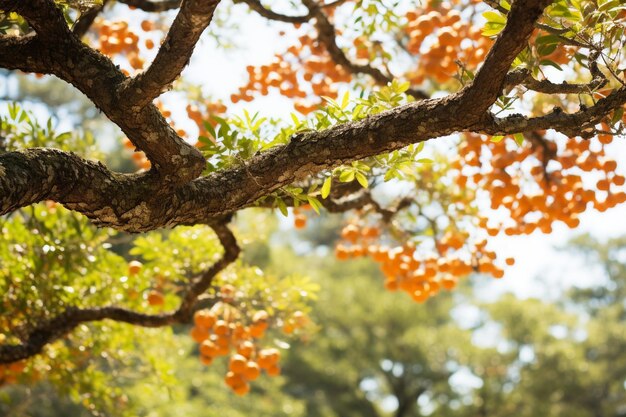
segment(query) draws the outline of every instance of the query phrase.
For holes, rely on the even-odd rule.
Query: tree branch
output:
[[[158,0],[154,1],[146,0],[118,0],[119,2],[127,5],[142,10],[146,12],[160,12],[175,9],[179,7],[182,0]]]
[[[378,85],[385,85],[392,81],[392,76],[384,73],[378,69],[367,64],[363,65],[356,64],[349,60],[343,51],[337,44],[335,27],[329,20],[322,8],[315,0],[303,0],[303,4],[309,9],[309,14],[316,19],[314,25],[318,32],[318,38],[325,47],[334,62],[340,65],[349,72],[353,74],[365,74],[371,76]],[[407,93],[418,99],[425,99],[429,97],[426,94],[416,89],[412,89]]]
[[[528,40],[533,31],[535,22],[540,18],[544,8],[553,0],[535,0],[519,1],[514,2],[507,17],[507,23],[487,55],[483,64],[470,85],[466,86],[463,99],[464,103],[473,103],[471,107],[467,106],[467,110],[471,112],[473,117],[481,118],[489,108],[501,94],[503,89],[505,80],[512,62],[526,46]]]
[[[81,14],[78,20],[74,24],[72,28],[72,32],[76,37],[81,38],[86,34],[99,14],[100,14],[106,5],[109,0],[103,0],[102,3],[95,6],[91,8],[86,12]]]
[[[248,5],[250,9],[256,12],[261,16],[271,20],[279,21],[289,23],[304,23],[308,21],[312,18],[312,14],[309,12],[308,14],[300,16],[293,16],[280,14],[275,12],[270,9],[266,8],[259,0],[234,0],[234,3],[244,3]]]
[[[552,127],[550,123],[569,126],[571,121],[564,122],[562,115],[529,120],[522,118],[495,119],[486,111],[500,93],[490,82],[502,86],[510,63],[525,44],[534,21],[525,14],[540,15],[536,4],[544,4],[545,0],[518,0],[514,5],[510,18],[474,82],[459,92],[443,98],[418,101],[377,114],[360,121],[347,123],[322,131],[309,132],[285,145],[277,146],[248,159],[241,164],[192,181],[173,190],[160,187],[159,181],[151,181],[150,176],[122,176],[110,173],[99,165],[72,163],[75,181],[71,193],[65,195],[60,192],[63,175],[54,173],[62,159],[74,161],[75,157],[57,151],[55,163],[49,166],[55,181],[46,183],[54,200],[93,219],[99,225],[132,232],[146,231],[180,224],[203,223],[252,205],[260,198],[296,181],[301,181],[320,171],[331,169],[339,165],[398,149],[411,144],[461,131],[476,131],[497,134],[506,134]],[[42,196],[31,192],[20,198],[10,190],[17,176],[42,180],[42,166],[23,163],[29,159],[27,152],[14,152],[0,155],[0,165],[4,171],[0,176],[0,195],[6,195],[2,201],[2,214],[39,200]],[[626,102],[626,93],[615,93],[575,117],[575,127],[592,124],[608,111]],[[88,179],[92,176],[100,178],[98,187]],[[495,72],[489,80],[484,68],[490,68]],[[34,180],[29,185],[37,190],[40,184]],[[476,113],[476,108],[484,108],[483,113]],[[30,186],[24,183],[21,188],[25,190]],[[501,53],[498,48],[507,49]]]
[[[220,0],[183,0],[181,7],[166,37],[150,67],[143,73],[126,83],[119,93],[120,97],[130,101],[129,105],[136,111],[153,101],[157,97],[162,94],[179,75],[188,63],[195,46],[201,35],[210,23],[215,9]]]
[[[52,74],[72,84],[81,91],[116,124],[122,129],[135,146],[144,151],[152,163],[155,176],[164,186],[185,183],[199,176],[204,168],[206,162],[200,152],[180,138],[154,105],[150,104],[137,108],[132,106],[134,101],[131,93],[123,94],[119,93],[127,78],[109,59],[81,42],[69,29],[61,13],[52,2],[45,0],[35,0],[27,2],[19,2],[17,7],[5,5],[14,1],[0,0],[0,6],[5,10],[15,10],[22,14],[36,28],[37,36],[29,35],[22,37],[0,37],[0,66],[9,69],[17,69],[25,71]]]
[[[534,91],[547,94],[588,94],[604,86],[609,81],[605,78],[594,78],[588,83],[569,83],[565,82],[559,83],[554,83],[548,80],[535,80],[528,69],[517,69],[508,74],[505,83],[508,86],[522,85],[527,88]]]
[[[600,54],[594,50],[589,57],[589,69],[593,79],[588,83],[571,83],[563,82],[559,84],[553,83],[548,80],[537,80],[532,77],[530,70],[524,68],[515,70],[506,75],[505,85],[513,87],[521,84],[531,90],[548,94],[588,94],[605,86],[608,82],[608,80],[602,71],[598,68],[597,60]]]
[[[474,132],[495,135],[502,135],[539,130],[553,129],[571,137],[581,136],[587,138],[595,134],[594,126],[598,123],[612,111],[626,104],[626,87],[622,87],[604,98],[599,99],[596,104],[588,108],[584,107],[576,113],[566,113],[559,108],[555,108],[553,112],[544,116],[529,118],[519,115],[513,115],[502,118],[491,117],[489,120],[485,120],[474,127]]]
[[[190,285],[177,310],[169,313],[157,314],[149,314],[136,312],[125,308],[112,306],[93,308],[83,308],[71,307],[52,319],[47,320],[30,329],[25,337],[17,344],[6,344],[0,345],[0,364],[6,364],[27,358],[40,353],[44,346],[61,338],[81,324],[91,322],[105,320],[111,320],[144,327],[161,327],[177,323],[187,323],[191,319],[198,296],[208,289],[216,275],[223,270],[238,257],[240,250],[235,238],[223,219],[210,224],[224,248],[224,255]]]

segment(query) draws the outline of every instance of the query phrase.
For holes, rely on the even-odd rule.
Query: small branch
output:
[[[308,13],[307,15],[297,16],[284,15],[273,11],[267,8],[258,0],[235,0],[234,3],[244,3],[248,5],[250,9],[256,12],[261,16],[271,20],[279,21],[289,23],[304,23],[308,21],[312,18],[312,14]]]
[[[82,38],[88,31],[91,27],[96,18],[102,11],[106,5],[108,0],[103,0],[102,3],[91,8],[86,12],[81,14],[78,20],[74,24],[72,28],[73,34],[78,38]]]
[[[222,257],[198,278],[194,282],[187,291],[183,297],[182,301],[178,310],[174,315],[178,321],[185,322],[189,321],[194,310],[194,306],[199,296],[205,292],[211,285],[216,275],[237,259],[241,250],[234,235],[227,225],[229,217],[226,217],[210,223],[210,227],[214,230],[224,249],[224,253]]]
[[[178,13],[166,37],[150,67],[126,84],[119,93],[120,99],[130,101],[130,106],[137,110],[150,103],[157,97],[163,93],[180,74],[189,61],[195,46],[201,35],[211,22],[214,12],[220,0],[184,0]]]
[[[142,10],[146,12],[159,12],[166,11],[179,8],[182,0],[158,0],[154,1],[146,0],[118,0],[119,2],[138,9]]]
[[[534,91],[547,94],[588,94],[604,86],[608,81],[604,78],[594,78],[590,83],[571,83],[563,82],[558,84],[550,82],[549,80],[537,80],[532,77],[529,70],[524,69],[515,70],[508,74],[505,83],[508,86],[522,85],[527,88]]]
[[[91,322],[105,320],[111,320],[144,327],[162,327],[176,323],[187,323],[191,319],[197,299],[202,293],[208,289],[216,275],[223,270],[238,257],[240,249],[233,234],[227,227],[225,222],[221,221],[211,225],[224,248],[224,255],[215,263],[192,284],[185,295],[178,309],[170,313],[156,314],[147,314],[113,306],[83,309],[74,307],[69,308],[59,315],[40,324],[30,330],[19,344],[0,344],[0,364],[6,364],[31,357],[39,353],[48,344],[63,337],[81,324]]]
[[[529,118],[520,115],[513,115],[502,118],[491,117],[490,120],[485,120],[474,127],[471,131],[493,135],[504,135],[539,130],[554,129],[570,137],[580,136],[586,138],[593,136],[595,132],[594,126],[598,123],[612,111],[620,107],[626,103],[626,87],[622,87],[603,98],[599,99],[595,105],[581,110],[575,113],[566,113],[558,107],[548,115]]]
[[[534,29],[534,25],[541,15],[545,7],[550,4],[552,0],[518,0],[513,3],[507,19],[507,23],[487,55],[483,64],[476,74],[474,81],[463,89],[466,90],[471,89],[463,97],[462,104],[471,115],[477,118],[483,117],[489,108],[501,94],[505,80],[512,62],[525,47]]]
[[[392,81],[392,76],[384,73],[377,68],[371,66],[366,64],[362,65],[356,64],[349,60],[342,49],[337,44],[335,27],[329,20],[322,8],[315,0],[303,0],[304,5],[309,9],[309,14],[315,18],[315,28],[317,29],[319,41],[323,44],[334,62],[342,66],[344,69],[353,74],[365,74],[371,76],[378,85],[385,85]],[[411,89],[407,93],[418,99],[424,99],[428,98],[427,94],[415,89]]]
[[[537,80],[532,77],[530,70],[526,69],[517,69],[507,74],[505,81],[506,86],[512,87],[520,84],[531,90],[547,94],[588,94],[605,86],[609,81],[598,67],[597,60],[599,53],[594,51],[590,54],[589,61],[589,68],[593,79],[588,83],[571,83],[563,82],[559,84],[553,83],[548,80]]]

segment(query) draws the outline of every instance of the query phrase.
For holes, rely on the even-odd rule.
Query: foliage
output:
[[[575,244],[605,266],[609,283],[572,291],[562,305],[510,297],[479,306],[487,322],[500,327],[499,348],[469,342],[477,333],[460,326],[448,313],[456,303],[468,302],[455,288],[466,288],[465,279],[478,273],[502,279],[515,257],[502,258],[496,238],[552,231],[558,221],[574,229],[588,210],[605,211],[626,201],[625,181],[613,138],[623,137],[626,127],[623,97],[626,8],[620,0],[553,0],[519,43],[503,74],[491,74],[503,85],[472,125],[439,126],[437,111],[472,91],[499,42],[518,23],[510,21],[516,5],[506,1],[431,0],[416,4],[405,0],[389,4],[378,0],[310,1],[272,5],[277,11],[255,0],[236,0],[209,25],[217,2],[205,2],[202,9],[192,0],[170,6],[168,2],[39,0],[58,14],[62,29],[23,4],[0,0],[0,56],[15,45],[75,31],[67,41],[83,35],[86,62],[104,64],[109,71],[104,79],[121,80],[114,99],[101,99],[89,79],[83,84],[73,65],[36,66],[77,86],[95,105],[87,115],[85,101],[63,107],[53,92],[64,89],[49,80],[20,79],[15,101],[35,97],[46,113],[67,112],[73,128],[88,120],[90,129],[66,130],[61,116],[43,116],[41,107],[10,103],[0,113],[0,187],[9,169],[21,169],[34,160],[37,175],[55,170],[34,157],[43,147],[108,176],[105,183],[140,184],[146,195],[121,195],[124,203],[136,203],[118,212],[107,205],[89,211],[87,202],[67,200],[80,178],[73,178],[71,187],[0,196],[7,215],[0,218],[0,352],[30,345],[45,337],[43,350],[21,355],[18,361],[2,360],[0,382],[9,401],[0,411],[20,413],[21,385],[34,385],[34,397],[56,391],[72,400],[60,400],[51,407],[96,415],[186,415],[211,404],[211,414],[238,415],[386,415],[385,400],[395,399],[395,415],[591,415],[593,410],[614,414],[623,405],[623,241],[599,244],[582,238]],[[247,63],[241,87],[211,94],[184,80],[173,82],[187,64],[196,41],[188,41],[206,29],[218,45],[237,24],[237,2],[266,18],[280,40],[270,63]],[[128,229],[133,214],[170,191],[181,212],[200,194],[203,181],[251,178],[254,186],[234,190],[241,202],[222,210],[199,208],[212,214],[201,220],[183,215],[162,222],[174,230]],[[355,263],[331,264],[315,256],[294,261],[293,254],[266,244],[285,236],[271,235],[274,212],[293,219],[295,229],[304,230],[293,246],[312,247],[306,233],[334,249],[335,258]],[[155,138],[177,152],[163,160],[182,160],[196,152],[202,176],[177,184],[175,175],[154,187],[167,168],[155,150]],[[345,157],[301,155],[299,145],[354,136]],[[126,121],[123,88],[137,89],[151,95],[136,113],[155,111],[145,119]],[[287,116],[245,108],[245,103],[287,99],[294,108]],[[338,241],[320,232],[330,213],[347,213]],[[284,154],[302,163],[285,171],[272,173],[271,157]],[[481,381],[477,389],[461,390],[452,381],[464,372]],[[95,113],[96,106],[118,126],[127,137],[106,126]],[[373,290],[379,286],[372,265],[379,264],[388,293]],[[113,311],[118,314],[81,322],[76,315]],[[217,386],[222,378],[236,395],[250,394],[249,399],[235,399]],[[206,22],[186,26],[182,42],[174,28],[181,22]],[[424,124],[411,121],[411,109],[426,113]],[[401,289],[415,302],[402,304],[393,292]],[[43,195],[34,202],[9,204],[11,199]],[[268,393],[280,391],[281,408],[268,400]],[[27,70],[35,58],[5,66]],[[425,142],[444,133],[463,131],[428,145]],[[171,16],[152,12],[179,8],[172,24]],[[170,79],[162,81],[157,77],[181,66]],[[146,388],[162,394],[157,399],[146,398]],[[461,120],[472,108],[454,108]],[[393,122],[381,136],[379,128],[390,118]],[[123,231],[153,230],[137,237]],[[107,227],[98,229],[80,212]],[[216,369],[215,373],[196,369],[202,364]],[[101,162],[128,174],[109,171]],[[96,141],[107,133],[115,140]]]

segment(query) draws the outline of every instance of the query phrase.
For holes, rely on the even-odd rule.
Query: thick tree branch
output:
[[[466,108],[477,118],[482,117],[489,108],[501,94],[503,89],[505,80],[512,62],[525,47],[534,27],[535,22],[540,18],[544,8],[553,0],[535,0],[519,1],[514,2],[507,17],[507,23],[487,55],[483,64],[476,74],[472,83],[464,89],[468,90],[463,97],[464,103],[473,103]]]
[[[283,146],[278,146],[253,157],[239,165],[190,182],[174,190],[162,189],[147,176],[130,177],[113,175],[89,164],[73,164],[77,171],[71,195],[62,195],[63,184],[56,180],[47,197],[63,203],[69,208],[85,214],[98,224],[133,232],[145,231],[182,224],[201,223],[252,205],[260,198],[296,181],[301,181],[320,171],[330,169],[342,164],[398,149],[411,144],[461,131],[513,130],[511,121],[496,121],[486,112],[500,92],[495,90],[480,70],[474,83],[457,93],[444,98],[424,100],[408,104],[367,118],[361,121],[347,123],[322,131],[308,133]],[[534,22],[525,13],[538,17],[537,4],[544,4],[545,0],[518,0],[514,5],[509,21],[495,44],[494,49],[505,48],[505,52],[491,51],[483,68],[493,68],[493,81],[503,86],[507,68],[526,42]],[[15,178],[16,174],[28,169],[33,170],[28,178],[37,177],[41,182],[41,168],[23,163],[30,158],[24,151],[0,155],[0,165],[4,170],[5,178]],[[2,214],[42,199],[40,194],[18,199],[13,195],[2,200]],[[11,195],[9,180],[3,179],[0,183],[0,195]],[[614,95],[598,102],[598,109],[589,109],[585,114],[602,109],[606,115],[606,100],[616,101]],[[91,181],[80,181],[95,175],[101,179],[102,187],[94,187]],[[54,155],[56,167],[64,159],[74,160],[63,152]],[[537,129],[551,127],[533,122]],[[483,113],[477,114],[476,108],[484,108]],[[37,190],[39,182],[30,183]],[[527,130],[525,125],[519,125],[521,131]],[[582,126],[580,115],[576,125]],[[51,174],[55,178],[65,178]]]
[[[4,68],[10,69],[17,68],[27,72],[42,72],[47,70],[45,62],[41,62],[36,59],[40,52],[41,44],[34,33],[23,36],[16,36],[0,35],[0,65]]]
[[[478,107],[488,108],[490,104],[483,101],[492,97],[473,92],[485,82],[477,76],[478,82],[448,97],[418,101],[367,118],[361,121],[346,123],[327,130],[308,133],[286,145],[275,147],[246,161],[241,165],[198,179],[178,188],[175,192],[159,190],[141,177],[133,180],[137,185],[130,185],[126,176],[122,180],[110,174],[104,188],[103,197],[94,194],[92,185],[88,182],[77,182],[73,189],[75,195],[83,195],[78,201],[59,195],[54,198],[71,209],[79,211],[93,219],[98,224],[134,232],[152,230],[156,228],[209,221],[218,216],[226,215],[253,204],[260,198],[296,181],[301,181],[316,173],[342,164],[398,149],[411,144],[461,131],[477,131],[496,130],[511,134],[516,127],[518,131],[549,128],[551,121],[557,123],[560,119],[547,119],[542,123],[526,121],[516,125],[511,120],[497,121],[485,113],[476,115],[471,111]],[[613,94],[576,118],[576,126],[583,126],[583,117],[591,117],[595,123],[595,114],[606,115],[608,102],[616,106],[626,101],[622,94]],[[6,176],[14,179],[16,170],[13,160],[27,158],[23,152],[0,155],[0,164],[4,167]],[[8,198],[9,202],[3,202],[3,214],[20,205],[30,204],[40,196],[33,196],[30,201],[20,200],[19,204]],[[526,40],[518,38],[519,32],[505,29],[500,38],[512,37],[524,44]],[[89,178],[92,166],[84,165],[84,174],[75,176]],[[498,39],[495,46],[510,47],[510,42]],[[0,192],[10,193],[5,181]],[[497,68],[508,68],[509,63],[500,64]],[[524,7],[525,2],[517,0],[518,7]],[[497,52],[491,54],[492,59],[501,55]],[[506,26],[516,25],[512,19]],[[536,1],[526,0],[531,6]],[[527,20],[527,25],[532,25],[532,20]]]
[[[193,282],[185,294],[177,310],[169,313],[157,314],[151,314],[141,313],[124,308],[113,306],[94,308],[83,308],[71,307],[52,319],[47,320],[28,330],[26,336],[22,338],[21,343],[0,345],[0,364],[10,363],[36,355],[48,344],[61,338],[81,324],[91,322],[105,320],[111,320],[144,327],[161,327],[177,323],[185,323],[189,322],[193,314],[198,297],[208,289],[216,275],[222,271],[238,257],[240,250],[235,237],[226,225],[223,219],[215,222],[211,225],[224,248],[224,253],[221,258]]]
[[[266,8],[259,0],[234,0],[234,3],[244,3],[248,5],[250,9],[254,11],[264,18],[271,20],[279,21],[289,23],[304,23],[308,21],[312,18],[311,12],[305,15],[297,16],[285,15],[275,12],[270,9]]]
[[[181,7],[170,29],[153,62],[147,70],[128,82],[120,92],[120,97],[130,101],[129,105],[136,111],[151,102],[165,91],[180,74],[188,63],[195,46],[201,35],[210,23],[219,0],[183,0]]]

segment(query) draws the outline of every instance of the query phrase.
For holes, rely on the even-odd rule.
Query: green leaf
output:
[[[523,134],[521,133],[517,133],[513,135],[513,137],[518,146],[521,146],[524,142],[525,139]]]
[[[506,23],[506,16],[498,12],[494,11],[487,11],[483,13],[483,16],[486,20],[485,26],[483,27],[482,32],[483,36],[492,36],[496,35],[500,33],[504,27]]]
[[[276,198],[275,203],[282,215],[286,217],[288,216],[288,211],[286,205],[282,199],[280,198]]]
[[[8,106],[9,115],[11,119],[16,120],[17,118],[17,114],[20,110],[19,106],[15,103],[10,103]]]
[[[213,137],[213,138],[217,139],[217,136],[214,128],[211,124],[206,121],[203,121],[203,124],[205,128]]]
[[[354,180],[355,176],[355,171],[351,170],[347,170],[342,172],[341,173],[339,179],[342,182],[350,182]]]
[[[344,95],[342,99],[341,106],[342,111],[344,109],[348,106],[349,102],[349,92],[347,91]]]
[[[559,70],[559,71],[563,71],[562,70],[561,66],[554,62],[550,60],[544,59],[539,62],[540,65],[549,66],[551,66]]]
[[[320,215],[320,211],[323,207],[321,203],[316,197],[312,196],[308,196],[307,198],[308,202],[318,215],[319,213]]]
[[[324,200],[325,199],[329,196],[331,190],[332,180],[332,176],[326,178],[321,189],[321,196]]]
[[[621,120],[623,116],[624,112],[624,108],[623,107],[619,107],[619,108],[615,110],[611,120],[611,124],[615,124]]]
[[[498,143],[505,137],[501,135],[497,135],[499,136],[492,136],[490,140],[491,142]]]
[[[356,172],[355,176],[360,185],[364,188],[368,188],[369,184],[366,176],[360,172]]]

